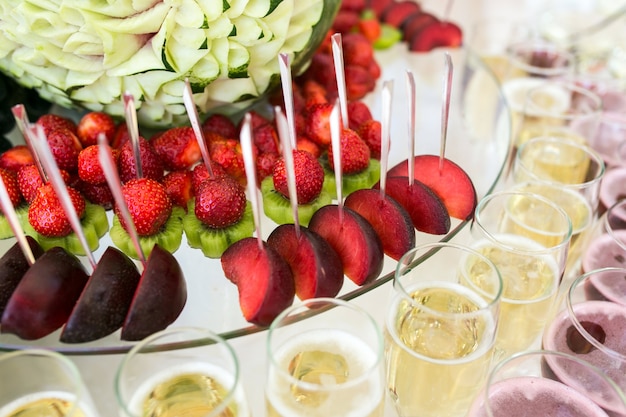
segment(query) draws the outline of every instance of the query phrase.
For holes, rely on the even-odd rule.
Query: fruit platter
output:
[[[287,181],[276,173],[279,157],[274,157],[255,187],[242,187],[251,183],[242,166],[202,164],[202,149],[186,147],[174,157],[170,151],[186,134],[193,143],[193,130],[188,124],[141,131],[164,166],[160,168],[163,178],[187,168],[188,173],[170,177],[173,193],[166,194],[150,181],[150,155],[142,154],[142,166],[135,165],[122,146],[113,148],[128,207],[133,213],[141,211],[141,215],[133,217],[136,231],[148,236],[165,231],[173,239],[133,241],[124,224],[124,213],[114,205],[87,203],[85,210],[100,211],[106,224],[90,244],[89,254],[75,246],[76,255],[57,265],[66,254],[54,248],[59,241],[42,239],[37,258],[57,259],[28,270],[30,277],[68,274],[81,282],[75,292],[69,285],[50,284],[58,296],[45,298],[57,310],[65,311],[63,319],[42,332],[37,332],[39,323],[21,324],[34,316],[21,315],[18,301],[5,307],[18,312],[0,325],[0,350],[12,350],[38,346],[69,354],[103,354],[127,352],[136,341],[154,332],[153,328],[172,326],[200,326],[210,328],[228,339],[262,331],[281,310],[309,296],[329,295],[350,301],[391,281],[400,253],[386,250],[390,225],[373,227],[374,220],[361,226],[374,197],[360,195],[356,191],[381,187],[379,170],[386,167],[388,192],[405,189],[406,182],[395,182],[412,172],[420,184],[427,183],[434,172],[452,173],[425,187],[417,201],[408,199],[402,203],[409,227],[405,245],[452,239],[470,221],[476,201],[494,189],[505,167],[510,147],[510,118],[496,78],[477,56],[460,46],[424,48],[424,41],[402,39],[403,34],[393,31],[392,41],[380,44],[373,54],[375,77],[367,83],[350,85],[349,92],[359,104],[351,107],[350,116],[365,112],[388,128],[388,154],[367,146],[364,169],[369,182],[343,182],[343,194],[337,191],[332,172],[333,158],[330,139],[320,137],[312,144],[298,143],[318,151],[313,161],[321,165],[319,175],[311,167],[310,152],[305,157],[294,152],[295,167],[302,165],[310,177],[304,191],[320,187],[304,210],[298,209],[302,236],[316,235],[310,239],[317,262],[340,271],[339,278],[326,288],[313,282],[293,283],[294,258],[285,270],[266,273],[270,280],[285,281],[244,283],[246,276],[256,274],[259,265],[252,261],[261,241],[271,248],[260,252],[287,259],[294,245],[289,206],[277,192]],[[221,147],[230,153],[247,125],[257,130],[255,149],[280,146],[275,134],[257,133],[271,125],[276,95],[270,95],[237,115],[218,117],[202,124],[218,159]],[[120,325],[102,333],[92,324],[80,324],[80,309],[88,311],[82,315],[101,315],[90,323],[99,323],[116,311],[93,307],[112,292],[126,305]],[[245,191],[214,219],[207,220],[213,213],[203,212],[204,196],[237,188]],[[233,169],[216,192],[205,184],[185,199],[184,187],[192,187],[192,167],[213,179],[213,169]],[[75,122],[76,129],[101,122],[93,110],[76,111],[53,105],[42,120],[52,115]],[[96,276],[96,271],[119,277],[116,287],[95,289],[88,300],[86,282]],[[203,230],[202,221],[226,222],[230,239],[216,232],[208,244],[197,230]],[[452,63],[449,116],[444,123],[445,81],[446,62]],[[110,144],[124,136],[129,144],[134,144],[125,122],[111,128]],[[414,75],[415,118],[408,113],[407,71]],[[343,215],[343,228],[336,228],[337,207],[360,213],[354,226]],[[14,150],[24,148],[24,134],[17,126],[9,135]],[[16,249],[16,239],[10,236],[0,240],[0,254]],[[317,58],[314,54],[311,73],[321,74],[328,57]],[[83,182],[103,175],[85,162]],[[309,83],[307,100],[328,101]],[[258,190],[261,216],[257,219],[250,204]],[[345,172],[345,156],[364,163],[352,146],[341,158]],[[317,103],[318,115],[328,117],[334,106]],[[159,221],[161,200],[170,208],[167,218]],[[212,133],[234,131],[227,140],[214,139]],[[359,242],[364,229],[375,234],[372,241]],[[427,206],[426,200],[433,199],[434,205],[413,214],[415,207]],[[307,120],[306,128],[314,136],[316,121]],[[162,275],[167,271],[177,277],[164,284]],[[359,77],[358,72],[346,72],[346,82]],[[356,54],[344,49],[346,64]],[[93,139],[81,148],[102,146]],[[344,32],[344,47],[348,44],[352,30]],[[410,145],[411,125],[415,134],[414,150]],[[119,161],[128,156],[127,168],[122,170]],[[447,198],[432,199],[433,189]],[[129,201],[128,194],[137,198],[136,209]],[[109,266],[94,269],[94,260]],[[432,38],[444,36],[431,27]],[[148,143],[145,139],[136,143],[139,150]],[[37,201],[41,191],[29,205],[44,204]],[[184,200],[173,205],[174,195]],[[401,201],[406,193],[399,192],[396,200]],[[346,258],[355,258],[348,269]],[[262,168],[257,157],[257,175]],[[52,265],[69,271],[54,271]],[[27,227],[27,234],[39,235]]]

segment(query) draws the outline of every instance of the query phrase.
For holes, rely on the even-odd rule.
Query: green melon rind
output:
[[[139,236],[139,243],[145,258],[148,258],[155,244],[159,244],[163,249],[171,253],[176,252],[182,243],[183,227],[182,220],[185,215],[185,211],[182,207],[174,206],[170,216],[159,233],[149,236]],[[114,215],[110,233],[110,237],[114,245],[128,256],[134,259],[140,259],[137,253],[131,238],[122,226],[118,217]]]
[[[247,202],[242,219],[234,225],[219,229],[213,229],[208,227],[197,218],[194,213],[195,201],[191,200],[188,205],[187,213],[183,219],[183,227],[189,246],[196,249],[200,249],[205,256],[209,258],[220,258],[225,250],[234,243],[242,239],[253,235],[255,228],[251,204]]]
[[[263,199],[263,208],[266,216],[278,224],[294,224],[294,219],[290,201],[274,189],[273,180],[271,176],[267,176],[261,183],[261,192]],[[332,195],[323,188],[319,196],[313,202],[306,204],[302,204],[298,206],[298,214],[299,224],[307,227],[313,215],[319,208],[332,203]]]
[[[0,240],[6,239],[14,237],[13,231],[7,219],[4,215],[0,215]],[[28,210],[29,206],[27,204],[23,204],[15,208],[16,214],[18,219],[18,223],[22,226],[23,230],[28,223]]]
[[[355,174],[345,175],[342,176],[343,185],[342,190],[343,195],[346,196],[357,190],[371,188],[380,180],[380,161],[371,158],[367,168],[363,171]],[[331,169],[327,161],[322,158],[321,160],[325,175],[324,184],[324,190],[332,195],[336,195],[336,184],[334,172]]]
[[[92,253],[99,248],[100,240],[109,230],[109,223],[106,215],[106,211],[102,206],[91,203],[86,203],[85,209],[85,213],[81,221],[82,228],[90,250]],[[32,226],[27,222],[23,225],[25,234],[32,236],[41,246],[45,251],[57,246],[62,247],[72,254],[79,256],[86,256],[85,251],[77,235],[73,232],[66,236],[60,237],[50,237],[42,235],[34,230]]]

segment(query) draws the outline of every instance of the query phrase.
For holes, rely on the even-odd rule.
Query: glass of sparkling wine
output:
[[[78,370],[72,361],[61,354],[46,350],[30,349],[0,354],[0,417],[99,417],[94,404]]]
[[[466,417],[514,417],[539,416],[600,417],[624,415],[625,399],[619,387],[599,369],[582,358],[560,352],[544,350],[534,350],[520,353],[507,358],[496,365],[490,375],[484,389],[475,399]],[[554,373],[568,369],[567,377]]]
[[[539,339],[559,289],[567,257],[572,228],[569,217],[565,211],[550,200],[537,194],[508,189],[485,196],[477,206],[473,222],[470,227],[473,248],[487,257],[496,265],[502,277],[503,291],[500,307],[500,318],[496,341],[496,357],[500,359],[529,348]]]
[[[626,329],[626,268],[601,268],[582,274],[573,281],[560,304],[560,308],[553,316],[543,335],[543,345],[545,349],[560,351],[582,358],[604,371],[622,390],[626,390],[626,340],[623,335]],[[570,370],[552,367],[552,371],[562,379],[572,376]],[[617,415],[626,416],[626,410]]]
[[[382,333],[375,320],[363,309],[346,301],[330,298],[313,298],[287,309],[274,320],[269,329],[267,337],[268,369],[266,389],[266,406],[268,417],[319,417],[334,416],[357,417],[384,417],[384,383],[382,363],[383,347]],[[303,315],[308,317],[301,321],[296,320]]]
[[[240,372],[238,360],[232,348],[223,338],[207,329],[191,327],[170,328],[154,334],[143,340],[132,348],[123,359],[116,374],[114,386],[120,417],[172,417],[177,416],[196,417],[249,417],[250,413],[240,379]],[[189,347],[181,348],[176,345],[184,341]]]
[[[400,259],[395,272],[391,302],[387,315],[385,329],[385,356],[387,375],[387,390],[399,417],[451,417],[464,416],[468,406],[484,382],[491,366],[502,288],[502,280],[496,267],[487,257],[468,247],[451,243],[442,242],[422,245],[410,250]]]

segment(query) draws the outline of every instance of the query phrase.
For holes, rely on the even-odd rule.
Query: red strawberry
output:
[[[360,126],[367,121],[372,120],[373,117],[369,108],[364,102],[356,100],[357,101],[350,101],[347,105],[349,123],[349,128],[353,130],[357,131]]]
[[[107,183],[99,184],[92,184],[80,181],[77,187],[82,194],[90,202],[102,206],[105,210],[109,210],[113,208],[114,204],[114,198],[110,188]]]
[[[164,172],[163,163],[154,150],[150,142],[140,136],[139,143],[140,155],[143,177],[150,178],[159,181],[163,178]],[[118,169],[120,174],[120,178],[123,183],[128,181],[137,177],[135,161],[133,154],[133,150],[130,140],[122,145],[118,159]]]
[[[52,237],[58,237],[65,236],[72,232],[71,226],[64,210],[51,184],[46,184],[39,188],[35,197],[30,204],[28,212],[28,219],[33,229],[42,235]],[[83,216],[85,209],[85,200],[78,191],[71,187],[67,187],[68,192],[73,205],[79,217]]]
[[[228,176],[224,176],[214,179],[208,179],[202,183],[195,199],[195,214],[197,218],[210,228],[222,228],[230,226],[238,222],[243,216],[246,204],[246,198],[244,188],[234,179]]]
[[[192,176],[192,191],[195,196],[199,190],[202,183],[206,180],[210,178],[208,171],[205,164],[198,164],[191,170]],[[222,167],[216,164],[212,164],[211,166],[214,176],[218,177],[227,175]]]
[[[330,103],[321,103],[309,107],[306,115],[307,135],[308,137],[323,148],[327,147],[331,143],[330,124],[330,115],[333,109],[334,105]]]
[[[162,160],[166,170],[188,169],[200,160],[202,156],[199,145],[196,139],[192,128],[188,126],[182,126],[169,129],[156,137],[150,140],[156,153]]]
[[[332,30],[337,33],[347,34],[355,27],[359,24],[359,12],[355,10],[340,9],[338,12],[333,22],[332,26]]]
[[[117,124],[115,132],[111,140],[110,144],[112,148],[117,149],[121,148],[122,145],[127,142],[130,138],[128,131],[128,128],[126,122],[122,122]]]
[[[259,153],[256,158],[256,166],[257,186],[260,186],[261,182],[268,176],[272,175],[273,169],[276,162],[279,158],[279,155],[275,153]]]
[[[98,137],[101,133],[105,135],[107,143],[111,144],[116,132],[116,124],[112,117],[106,113],[93,111],[85,114],[79,121],[77,125],[77,135],[83,147],[98,144]]]
[[[317,198],[322,190],[324,178],[324,171],[320,163],[313,155],[306,151],[294,150],[293,154],[298,204],[308,204]],[[273,175],[273,180],[274,188],[285,197],[289,199],[285,161],[281,157],[274,166]]]
[[[363,34],[356,32],[350,33],[342,36],[342,44],[344,60],[346,65],[357,65],[365,68],[369,66],[370,62],[374,60],[374,52],[372,44]]]
[[[17,173],[17,178],[19,189],[25,200],[29,203],[35,198],[38,188],[45,184],[44,183],[37,168],[34,164],[22,166]],[[69,185],[71,178],[70,174],[64,170],[60,170],[64,182]]]
[[[179,170],[170,172],[164,176],[162,182],[165,188],[165,190],[173,204],[180,206],[186,209],[189,201],[193,197],[192,180],[192,173],[188,170]]]
[[[202,124],[202,129],[204,134],[207,135],[208,132],[216,133],[220,135],[225,138],[238,138],[238,130],[235,124],[229,118],[224,115],[218,114],[211,114]]]
[[[359,100],[364,97],[375,88],[376,80],[372,75],[369,67],[361,67],[363,66],[349,64],[344,67],[346,81],[347,97],[349,101]]]
[[[366,37],[370,43],[375,42],[381,35],[382,31],[380,22],[373,11],[369,10],[361,14],[361,15],[358,25],[358,31]]]
[[[370,154],[369,146],[361,139],[357,133],[350,129],[344,129],[341,134],[340,142],[341,152],[341,161],[343,174],[351,174],[360,172],[367,168],[369,164]],[[334,169],[333,158],[333,151],[331,146],[328,151],[328,159],[331,169]]]
[[[278,134],[275,128],[272,124],[266,122],[263,124],[259,125],[252,130],[253,140],[254,145],[256,146],[259,152],[268,152],[279,153],[279,143]]]
[[[93,184],[103,184],[107,182],[99,160],[99,145],[90,145],[81,151],[78,156],[78,175],[82,181]],[[113,158],[116,163],[119,156],[119,150],[113,148],[112,152]]]
[[[0,168],[7,169],[16,173],[23,166],[33,164],[34,162],[33,156],[29,148],[25,145],[18,145],[5,151],[0,157]]]
[[[18,205],[22,200],[22,195],[20,191],[16,174],[14,172],[1,168],[0,169],[0,176],[3,181],[11,202],[14,207]],[[0,207],[0,212],[2,211]]]
[[[342,10],[353,10],[359,12],[363,10],[366,6],[367,3],[369,3],[369,0],[342,0],[340,8]]]
[[[312,154],[316,158],[321,157],[321,149],[317,144],[306,137],[301,136],[296,139],[296,149],[306,151]]]
[[[52,154],[59,168],[72,172],[76,171],[78,166],[78,153],[82,150],[82,146],[76,135],[67,129],[55,129],[47,135],[47,140]]]
[[[302,86],[302,94],[305,101],[305,107],[306,109],[317,104],[325,104],[329,102],[327,98],[328,92],[326,87],[319,82],[315,80],[310,79],[306,79]],[[332,71],[333,77],[334,79],[334,69],[331,65]]]
[[[73,121],[68,118],[53,114],[44,114],[38,118],[36,123],[42,127],[45,135],[48,136],[52,131],[61,129],[65,129],[69,130],[76,135],[77,129],[77,125]]]
[[[141,178],[128,181],[122,187],[122,192],[138,234],[141,236],[148,236],[156,234],[169,218],[172,210],[172,203],[168,196],[164,187],[161,183],[149,178]],[[122,226],[127,229],[125,224],[123,218],[119,217],[119,209],[115,206],[115,212],[120,219]]]
[[[376,159],[380,159],[381,155],[381,122],[374,120],[369,120],[362,124],[357,131],[358,134],[361,138],[367,145],[369,148],[371,153],[371,157]]]
[[[221,138],[214,134],[209,143],[209,151],[211,160],[223,168],[224,171],[235,179],[241,184],[245,186],[246,182],[246,177],[242,151],[240,142],[235,139],[227,139]]]

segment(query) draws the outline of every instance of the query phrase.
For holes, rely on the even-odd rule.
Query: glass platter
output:
[[[446,153],[446,157],[460,165],[472,178],[479,199],[494,189],[504,171],[510,147],[511,130],[508,110],[495,77],[476,55],[465,49],[449,50],[454,64],[454,77]],[[389,168],[408,157],[408,141],[406,69],[410,68],[416,76],[418,102],[417,115],[416,154],[438,154],[440,147],[441,110],[443,83],[444,49],[439,49],[427,54],[409,53],[405,44],[398,44],[387,50],[377,52],[376,57],[383,71],[376,90],[368,95],[364,101],[368,104],[375,119],[381,120],[381,87],[384,80],[394,80]],[[185,308],[172,326],[200,326],[212,329],[227,339],[235,338],[264,330],[245,321],[240,311],[237,288],[224,277],[219,259],[206,258],[199,249],[189,248],[183,235],[183,241],[175,256],[183,269],[187,282],[188,299]],[[119,354],[128,351],[135,343],[120,341],[120,331],[93,342],[80,344],[64,344],[59,341],[60,329],[45,337],[34,341],[25,341],[10,334],[0,334],[0,351],[43,347],[71,355]],[[347,278],[338,297],[347,300],[356,298],[384,284],[392,279],[396,262],[385,256],[385,264],[380,278],[359,288]],[[453,218],[450,232],[444,236],[427,235],[417,231],[417,243],[451,239],[468,224]],[[108,235],[101,239],[99,248],[94,254],[95,260],[99,259],[106,248],[112,244]],[[265,217],[262,224],[264,239],[272,231],[276,224]],[[8,239],[0,242],[0,253],[4,253],[16,240]],[[187,344],[181,343],[174,346],[163,346],[163,349],[182,348]],[[13,143],[20,143],[19,135],[12,133]]]

